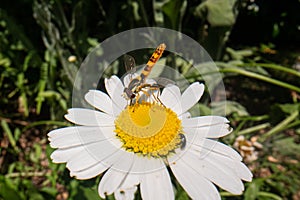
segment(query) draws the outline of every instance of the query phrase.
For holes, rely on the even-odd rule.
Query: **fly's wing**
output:
[[[125,54],[124,57],[124,65],[127,72],[134,73],[136,68],[134,67],[136,67],[135,60],[133,57],[127,54]]]
[[[124,58],[124,64],[126,71],[127,72],[129,73],[128,77],[129,79],[129,83],[133,78],[133,74],[134,74],[136,70],[136,66],[135,59],[131,56],[127,54],[125,54],[123,60]]]
[[[131,82],[136,76],[135,71],[136,73],[136,66],[135,59],[131,56],[127,54],[124,54],[123,56],[123,60],[124,66],[126,70],[126,73],[124,77],[123,82],[126,88],[127,87],[128,87]]]
[[[175,81],[172,80],[167,78],[161,77],[154,77],[156,78],[152,78],[156,83],[154,84],[161,88],[163,88],[167,86],[168,85],[176,85]]]
[[[149,101],[149,102],[153,101],[157,101],[157,99],[153,99],[153,97],[157,97],[160,95],[161,89],[165,88],[168,85],[176,85],[175,81],[171,80],[167,78],[161,77],[154,77],[156,78],[151,78],[147,79],[146,84],[147,85],[149,85],[144,88],[144,91],[147,90],[147,96],[146,93],[142,93],[140,99],[138,99],[142,102],[143,101]]]

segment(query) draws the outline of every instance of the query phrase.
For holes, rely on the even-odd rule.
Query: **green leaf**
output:
[[[236,13],[234,12],[234,8],[236,1],[237,0],[207,0],[202,3],[197,7],[196,8],[194,14],[204,20],[207,20],[212,27],[221,26],[230,26],[234,25],[236,16]]]
[[[43,195],[37,192],[39,191],[30,191],[29,200],[43,200],[46,199],[42,196]]]
[[[212,109],[207,106],[203,104],[198,104],[199,112],[200,110],[200,115],[204,116],[209,115],[211,115],[212,111],[210,110]]]
[[[183,16],[183,13],[185,9],[186,5],[186,1],[184,0],[170,0],[165,3],[164,3],[162,7],[162,11],[164,15],[164,20],[165,26],[176,30],[180,30],[181,21]]]
[[[231,115],[235,113],[239,116],[249,116],[249,114],[244,106],[243,106],[237,102],[233,101],[222,101],[218,102],[213,102],[211,103],[212,109],[212,113],[215,115],[224,115],[224,111],[225,109],[225,114],[226,116]]]
[[[253,55],[253,51],[249,49],[237,50],[233,49],[229,47],[228,47],[225,49],[226,51],[230,56],[232,60],[242,60],[246,57],[252,56]]]
[[[263,183],[263,179],[256,179],[254,180],[250,183],[249,184],[245,192],[244,196],[244,200],[256,200],[259,195],[260,187],[261,187]]]
[[[287,138],[286,138],[279,140],[275,141],[274,144],[274,148],[277,149],[278,152],[280,152],[280,154],[287,156],[299,156],[300,149],[300,145],[296,143],[296,141],[291,137]]]
[[[83,192],[83,194],[86,200],[95,200],[99,199],[99,200],[101,199],[98,194],[97,189],[95,189],[88,187],[80,187]]]
[[[87,41],[89,45],[93,48],[97,47],[99,44],[98,39],[94,38],[89,38],[91,37],[87,38]]]
[[[202,80],[205,82],[205,86],[207,87],[209,92],[212,93],[217,85],[222,81],[223,76],[220,72],[219,74],[219,69],[214,62],[205,62],[198,64],[194,65],[194,67],[189,70],[185,75],[187,78],[188,79],[192,79],[191,82]]]
[[[285,113],[290,114],[294,112],[296,110],[300,110],[300,103],[296,103],[298,104],[284,104],[278,105],[281,110]]]
[[[271,110],[269,116],[270,114],[271,119],[271,122],[276,124],[285,119],[287,115],[290,115],[295,111],[300,109],[300,103],[296,103],[298,104],[274,104],[271,106]]]
[[[186,192],[182,191],[181,193],[177,195],[176,200],[189,200],[190,199]]]
[[[23,198],[19,195],[20,191],[18,190],[17,185],[13,183],[10,179],[3,177],[5,176],[0,176],[0,199],[9,200],[22,200]]]
[[[55,197],[57,193],[57,189],[52,187],[43,187],[41,190],[41,191],[50,195],[54,197]]]
[[[11,60],[10,59],[6,57],[0,52],[0,66],[2,66],[6,68],[10,67],[11,65]]]
[[[203,104],[197,104],[193,106],[189,111],[192,117],[193,116],[199,116],[199,115],[203,116],[210,115],[211,113],[211,109],[205,105]]]

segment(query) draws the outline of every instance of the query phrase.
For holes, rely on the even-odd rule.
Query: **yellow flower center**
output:
[[[141,103],[137,103],[133,105],[127,106],[127,108],[122,111],[115,121],[115,131],[118,138],[123,142],[123,146],[127,151],[131,151],[142,155],[147,156],[157,157],[162,156],[162,157],[166,156],[180,146],[180,134],[182,134],[181,122],[176,114],[172,110],[161,105],[156,103],[143,102]]]

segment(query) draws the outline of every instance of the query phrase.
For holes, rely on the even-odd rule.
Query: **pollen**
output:
[[[170,109],[163,106],[163,105],[156,103],[143,102],[132,105],[126,107],[120,114],[115,121],[115,132],[117,137],[121,140],[123,144],[123,148],[128,151],[136,153],[144,156],[159,157],[165,157],[167,156],[180,146],[180,134],[182,134],[181,120],[179,120],[177,114]]]

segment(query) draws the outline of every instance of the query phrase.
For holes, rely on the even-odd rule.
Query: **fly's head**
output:
[[[123,89],[125,90],[122,92],[124,92],[123,95],[126,100],[131,100],[135,98],[136,96],[134,92],[130,89],[128,87]]]

